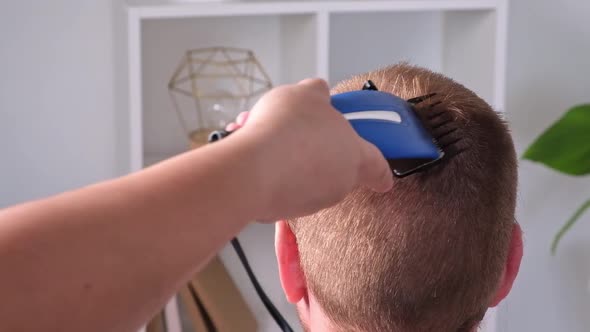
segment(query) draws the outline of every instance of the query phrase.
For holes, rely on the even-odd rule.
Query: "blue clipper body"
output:
[[[412,105],[407,101],[392,94],[372,89],[366,89],[338,94],[331,96],[331,102],[334,107],[341,112],[360,136],[375,145],[389,162],[396,176],[402,177],[413,173],[441,159],[444,154],[428,131],[424,127],[420,120],[414,112]]]

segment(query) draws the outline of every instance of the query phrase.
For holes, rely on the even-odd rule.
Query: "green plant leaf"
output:
[[[576,106],[567,111],[565,115],[556,122],[537,138],[526,151],[523,156],[524,159],[542,163],[547,166],[561,172],[572,175],[584,175],[590,173],[590,104],[585,104]]]
[[[551,248],[551,252],[554,256],[558,245],[560,241],[563,236],[576,222],[587,209],[590,208],[590,198],[585,203],[580,206],[576,211],[567,221],[561,228],[554,238]]]

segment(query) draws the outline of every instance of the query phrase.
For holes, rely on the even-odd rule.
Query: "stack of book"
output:
[[[215,257],[208,265],[190,280],[188,284],[183,287],[178,294],[179,308],[183,328],[183,332],[232,332],[236,331],[249,332],[257,332],[257,322],[253,314],[219,258]],[[167,332],[163,311],[150,321],[146,328],[147,332]]]

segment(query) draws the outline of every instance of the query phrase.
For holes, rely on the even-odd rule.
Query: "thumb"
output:
[[[361,158],[362,156],[359,178],[359,184],[363,185],[377,192],[387,192],[393,187],[393,175],[389,165],[378,148],[360,137],[361,149]]]

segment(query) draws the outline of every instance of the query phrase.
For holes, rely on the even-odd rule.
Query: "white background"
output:
[[[13,1],[1,0],[0,10],[0,207],[60,192],[114,176],[116,171],[114,156],[116,140],[113,101],[114,58],[111,2],[98,0]],[[590,216],[586,216],[571,234],[566,235],[556,257],[548,255],[551,238],[559,226],[581,202],[590,196],[590,180],[574,179],[559,175],[539,166],[522,162],[518,219],[525,232],[525,256],[520,276],[511,295],[499,311],[499,331],[588,331],[590,327],[590,293],[587,288],[590,275]],[[583,0],[512,0],[510,4],[507,109],[519,152],[570,105],[590,100],[590,2]]]
[[[590,178],[578,179],[560,175],[543,167],[522,161],[520,171],[520,184],[517,219],[521,224],[525,233],[525,254],[520,275],[516,282],[513,292],[501,308],[499,314],[498,331],[523,332],[590,331],[590,292],[587,287],[590,276],[590,214],[586,215],[572,231],[565,236],[555,257],[550,256],[549,249],[552,238],[559,227],[583,201],[590,197]],[[571,105],[590,101],[590,0],[511,0],[509,14],[507,93],[507,110],[519,154],[544,129],[557,119]]]

